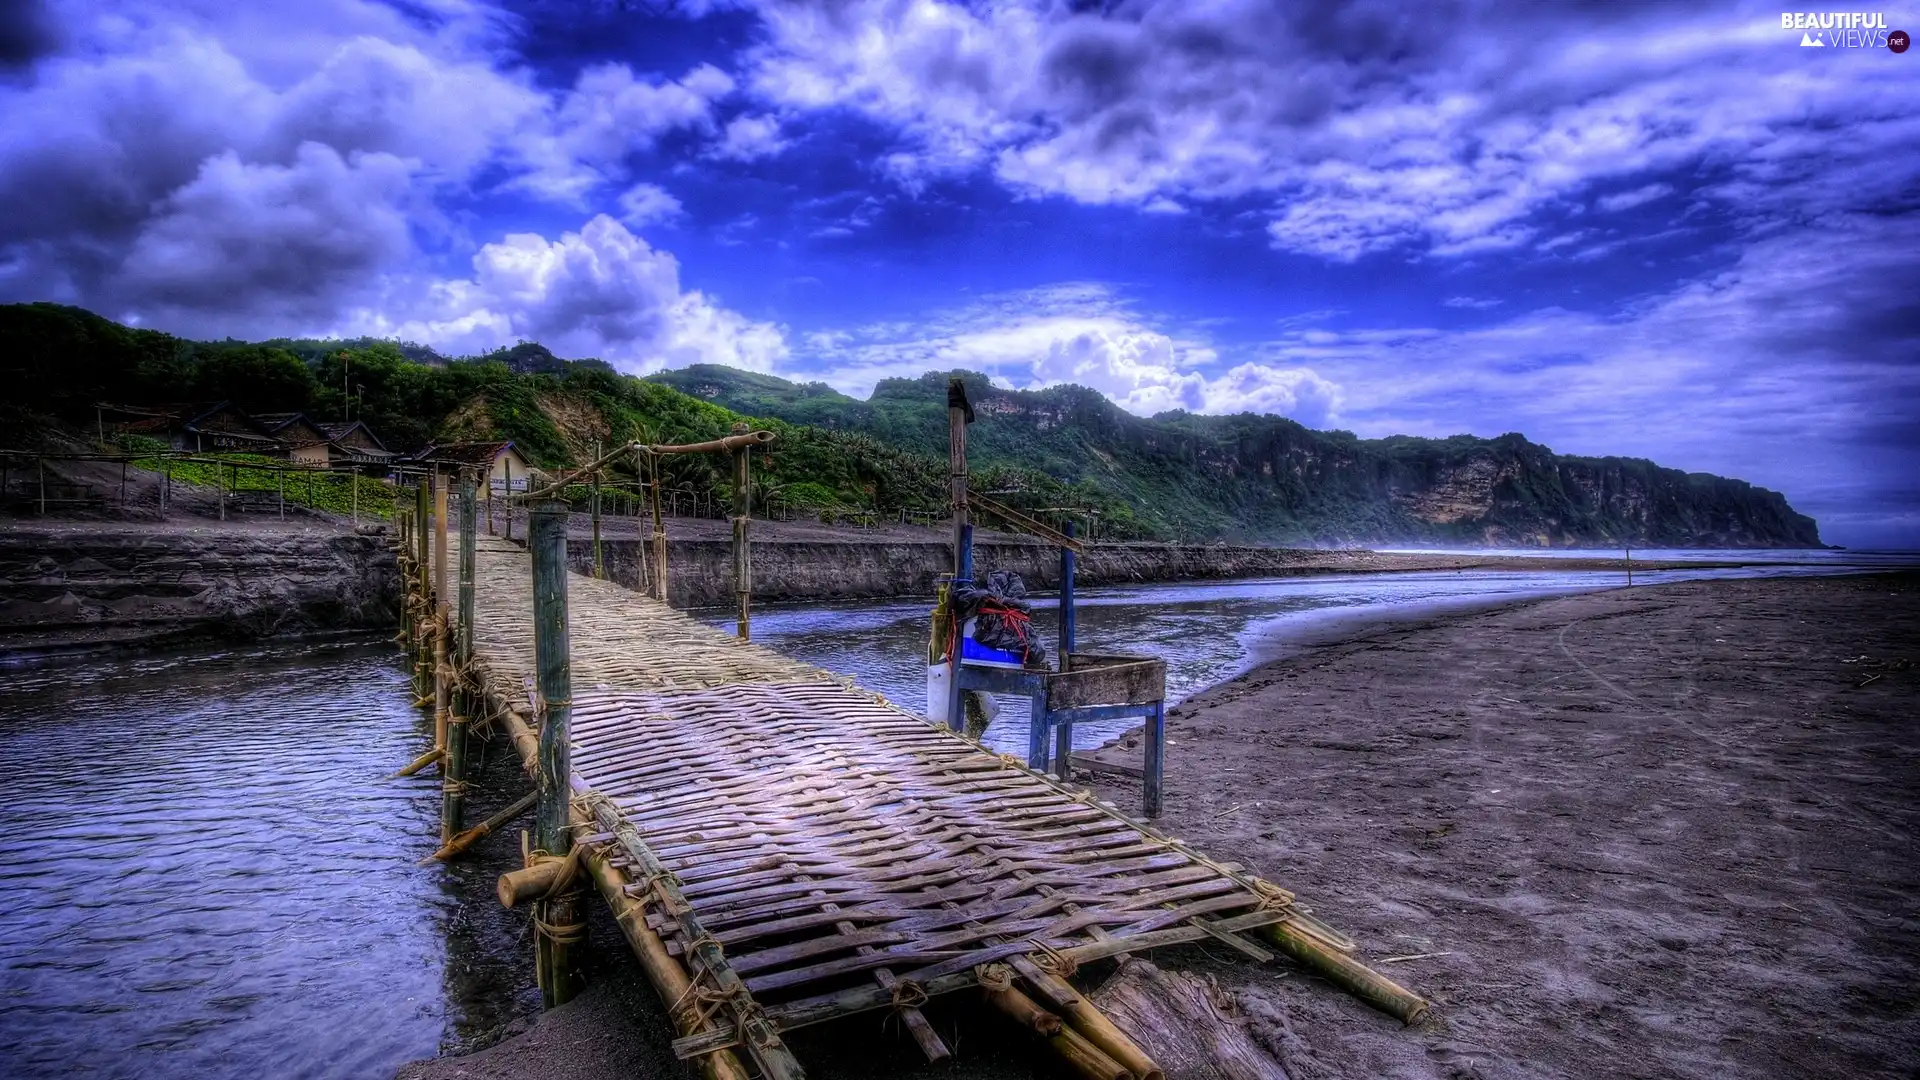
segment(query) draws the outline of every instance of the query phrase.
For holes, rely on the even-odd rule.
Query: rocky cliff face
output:
[[[194,639],[247,639],[353,629],[393,629],[398,621],[399,584],[397,568],[384,538],[324,528],[181,527],[77,523],[66,525],[12,527],[0,532],[0,654],[100,644],[157,643]]]

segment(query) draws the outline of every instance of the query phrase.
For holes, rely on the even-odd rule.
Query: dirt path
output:
[[[1312,648],[1191,698],[1171,718],[1166,827],[1205,850],[1258,868],[1360,940],[1365,957],[1441,955],[1380,965],[1437,1002],[1437,1020],[1411,1033],[1309,978],[1225,963],[1218,969],[1296,1080],[1318,1077],[1916,1077],[1920,1060],[1920,668],[1920,625],[1920,574],[1838,579],[1698,582],[1561,598]],[[1126,786],[1102,785],[1119,802],[1138,798]]]

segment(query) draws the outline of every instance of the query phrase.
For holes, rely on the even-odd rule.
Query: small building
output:
[[[268,431],[280,444],[280,453],[297,463],[315,467],[326,468],[332,464],[331,441],[323,428],[301,412],[254,414],[253,419]]]
[[[494,496],[498,497],[510,491],[526,491],[533,468],[517,451],[510,441],[474,441],[434,443],[407,457],[407,463],[419,466],[439,465],[450,470],[475,470],[487,478]]]
[[[167,443],[172,449],[193,452],[228,451],[274,454],[281,444],[266,427],[230,402],[165,404],[149,406],[98,405],[101,428],[111,422],[116,433],[148,436]]]
[[[344,462],[354,468],[367,469],[388,467],[398,455],[388,449],[362,420],[320,425],[330,444],[330,449],[335,465]]]

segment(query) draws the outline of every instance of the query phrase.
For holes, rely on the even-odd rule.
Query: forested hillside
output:
[[[1559,456],[1521,436],[1359,439],[1350,433],[1313,431],[1285,418],[1264,415],[1204,416],[1174,412],[1146,419],[1128,414],[1094,391],[1071,385],[1030,392],[995,389],[982,374],[960,372],[980,420],[970,429],[969,448],[976,461],[1040,471],[1079,490],[1109,493],[1131,509],[1138,527],[1161,536],[1271,543],[1406,541],[1473,544],[1699,546],[1818,546],[1817,525],[1774,492],[1734,479],[1663,468],[1643,459]],[[800,384],[716,366],[697,366],[650,377],[706,401],[836,431],[864,433],[908,451],[942,452],[946,442],[945,373],[882,381],[864,402],[817,384]]]
[[[51,426],[90,430],[96,405],[229,400],[252,412],[303,410],[318,420],[365,419],[393,449],[406,450],[436,439],[510,438],[533,463],[552,470],[584,460],[597,440],[693,441],[718,436],[743,419],[781,436],[757,468],[756,505],[895,513],[902,509],[944,513],[946,373],[883,381],[866,402],[814,385],[705,365],[633,379],[598,361],[567,361],[530,342],[474,358],[446,358],[423,346],[374,340],[191,341],[115,323],[80,309],[33,303],[0,307],[0,365],[14,391],[0,401],[0,437],[9,445],[29,445]],[[1273,415],[1133,417],[1090,389],[1068,386],[1027,393],[994,389],[982,374],[958,372],[979,414],[969,436],[978,486],[1018,505],[1097,509],[1105,537],[1272,543],[1483,543],[1540,545],[1793,546],[1818,545],[1817,527],[1778,494],[1737,480],[1661,468],[1643,459],[1563,457],[1522,437],[1363,440],[1345,432],[1317,432]],[[717,459],[671,458],[669,482],[719,490],[729,483]]]

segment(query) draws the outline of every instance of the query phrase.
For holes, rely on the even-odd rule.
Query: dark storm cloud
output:
[[[22,68],[57,48],[57,35],[52,21],[40,0],[0,0],[0,68]]]

